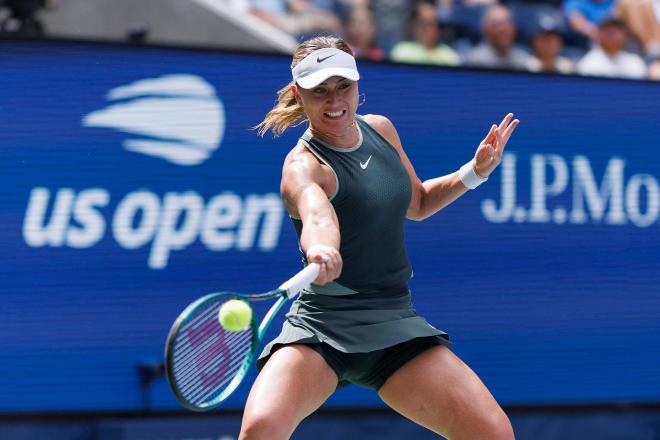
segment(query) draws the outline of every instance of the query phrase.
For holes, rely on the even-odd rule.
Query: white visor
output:
[[[314,51],[304,58],[292,71],[293,80],[301,87],[305,89],[313,88],[332,76],[338,76],[346,78],[353,81],[358,81],[360,77],[356,65],[354,57],[347,53],[339,49],[333,48],[325,48]]]

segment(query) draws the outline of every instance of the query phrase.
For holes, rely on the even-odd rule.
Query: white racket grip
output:
[[[302,270],[280,286],[279,289],[286,291],[289,299],[293,298],[295,296],[302,290],[307,287],[317,278],[320,269],[320,265],[316,263],[311,263]]]

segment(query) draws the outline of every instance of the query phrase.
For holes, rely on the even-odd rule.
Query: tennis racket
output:
[[[165,350],[165,367],[169,384],[178,401],[186,408],[196,411],[205,411],[216,407],[230,396],[243,380],[247,373],[265,333],[277,313],[288,300],[294,298],[303,289],[309,286],[318,275],[320,267],[317,263],[312,263],[276,289],[265,293],[255,294],[243,294],[231,292],[222,292],[212,293],[202,297],[191,304],[179,315],[168,334]],[[230,331],[223,328],[218,319],[220,307],[227,301],[237,299],[247,302],[266,300],[277,298],[258,326],[253,312],[251,324],[241,331]]]

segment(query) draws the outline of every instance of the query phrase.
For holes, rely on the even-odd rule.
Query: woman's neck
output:
[[[311,134],[315,137],[326,143],[338,148],[351,148],[358,144],[360,138],[356,122],[354,121],[343,133],[339,134],[333,132],[318,130],[311,125],[310,126]]]

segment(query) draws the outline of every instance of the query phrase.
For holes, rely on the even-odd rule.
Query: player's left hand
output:
[[[499,125],[493,124],[487,135],[480,144],[475,154],[475,171],[482,177],[488,177],[501,162],[505,146],[520,121],[517,119],[512,119],[514,114],[508,113]]]

